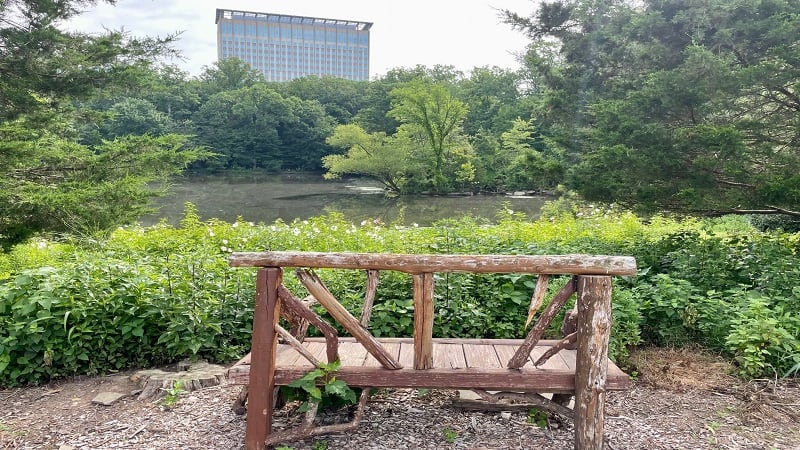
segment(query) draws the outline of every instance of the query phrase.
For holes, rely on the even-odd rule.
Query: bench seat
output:
[[[434,364],[432,369],[422,370],[413,370],[413,338],[379,338],[378,342],[402,364],[403,368],[395,370],[387,370],[353,338],[339,338],[339,353],[342,365],[335,375],[353,387],[438,388],[464,389],[475,388],[490,390],[515,390],[527,392],[554,393],[571,393],[575,388],[575,350],[562,350],[540,367],[534,367],[532,363],[558,341],[541,340],[533,350],[525,365],[520,369],[506,369],[506,365],[523,340],[505,339],[433,339]],[[313,365],[289,345],[279,343],[276,353],[275,384],[286,385],[313,369]],[[631,387],[630,378],[609,359],[605,390],[623,390]],[[250,357],[250,353],[229,369],[228,378],[232,383],[245,385],[249,384]],[[326,347],[324,338],[307,338],[303,344],[306,349],[318,359],[324,361]]]

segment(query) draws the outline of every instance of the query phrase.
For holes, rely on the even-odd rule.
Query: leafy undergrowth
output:
[[[190,206],[179,227],[164,225],[119,229],[108,237],[90,242],[33,241],[0,255],[0,387],[39,383],[68,375],[109,373],[139,366],[153,366],[187,357],[200,357],[215,361],[231,361],[249,349],[255,271],[228,267],[227,258],[231,252],[269,250],[481,254],[558,254],[573,253],[635,255],[640,276],[616,278],[613,297],[614,321],[610,355],[624,367],[630,350],[644,344],[679,347],[694,343],[721,354],[734,363],[734,371],[747,378],[797,376],[800,371],[800,314],[793,305],[800,304],[800,267],[797,256],[800,234],[758,231],[741,218],[675,220],[659,216],[646,221],[628,212],[592,205],[565,211],[558,204],[534,222],[509,210],[500,211],[495,224],[468,219],[442,221],[430,227],[392,225],[376,220],[353,224],[336,214],[290,223],[259,224],[201,220]],[[536,277],[514,274],[437,274],[435,336],[462,337],[519,338],[525,336],[524,321]],[[410,276],[383,271],[370,327],[375,336],[409,336],[413,329],[413,302]],[[358,316],[364,296],[365,273],[321,270],[319,275],[346,308]],[[285,283],[304,297],[292,273],[286,271]],[[558,337],[561,315],[546,333],[546,337]],[[554,279],[550,286],[553,292],[566,280]]]

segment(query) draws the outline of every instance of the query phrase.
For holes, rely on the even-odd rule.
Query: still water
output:
[[[367,180],[327,181],[316,175],[298,174],[266,175],[265,174],[240,176],[197,176],[178,179],[173,186],[171,195],[157,200],[158,213],[140,218],[141,225],[153,225],[163,218],[175,225],[181,218],[187,201],[194,204],[203,220],[214,218],[233,222],[240,216],[246,221],[270,223],[282,218],[285,222],[336,212],[342,213],[350,222],[379,219],[386,223],[429,225],[440,219],[466,216],[478,217],[494,220],[498,212],[506,205],[516,212],[523,212],[530,218],[538,217],[540,209],[548,197],[538,196],[477,195],[471,196],[408,196],[388,198],[378,184]]]

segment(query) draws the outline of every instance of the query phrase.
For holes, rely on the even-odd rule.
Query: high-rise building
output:
[[[373,23],[363,22],[232,10],[216,9],[218,59],[237,57],[262,73],[268,81],[284,81],[309,75],[330,76],[354,80],[369,80],[369,63],[370,29]]]

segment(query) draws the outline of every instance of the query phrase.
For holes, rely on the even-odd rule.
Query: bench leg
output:
[[[605,388],[608,364],[607,355],[611,324],[611,276],[580,276],[578,282],[577,308],[578,312],[577,327],[576,374],[575,385],[575,448],[579,450],[603,450]]]
[[[245,444],[246,450],[264,450],[268,435],[271,433],[275,382],[274,378],[277,343],[277,335],[276,326],[280,311],[280,305],[278,295],[278,288],[282,282],[282,272],[280,268],[263,268],[258,271],[254,315],[251,354],[250,379],[246,420]]]

